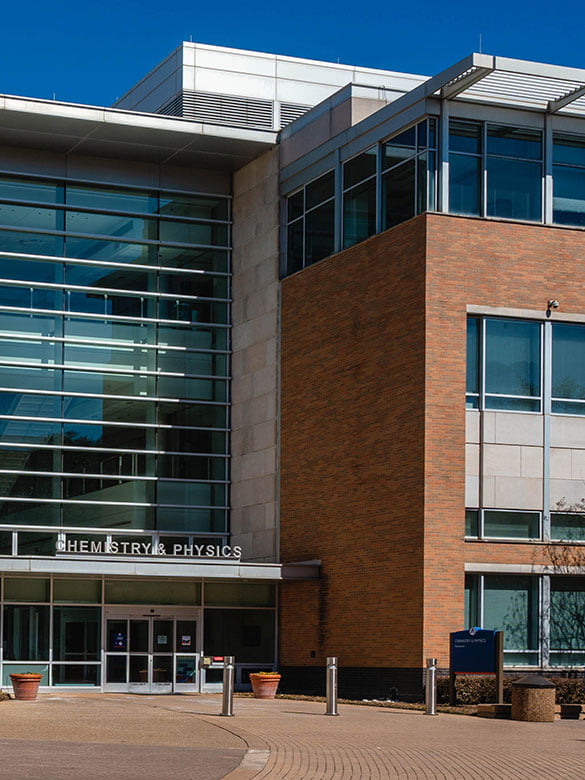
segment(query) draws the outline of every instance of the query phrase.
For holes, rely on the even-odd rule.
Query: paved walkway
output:
[[[414,778],[450,780],[579,780],[585,777],[585,721],[557,721],[551,724],[518,723],[442,714],[431,719],[419,712],[341,704],[339,717],[325,717],[323,704],[280,699],[271,701],[235,698],[235,718],[220,718],[221,696],[131,696],[93,695],[43,695],[36,703],[0,702],[0,778],[55,780],[67,778],[145,780],[220,780],[345,780],[395,778]]]

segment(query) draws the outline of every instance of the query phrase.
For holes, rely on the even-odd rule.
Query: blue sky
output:
[[[22,95],[100,105],[109,105],[185,40],[365,66],[432,75],[479,48],[479,37],[486,53],[585,68],[583,33],[585,7],[581,0],[568,0],[558,9],[534,1],[448,4],[423,0],[400,4],[378,0],[367,3],[297,0],[293,3],[224,0],[220,3],[175,0],[171,4],[155,0],[67,0],[51,2],[30,1],[4,4],[2,15],[3,31],[0,53],[0,93]]]

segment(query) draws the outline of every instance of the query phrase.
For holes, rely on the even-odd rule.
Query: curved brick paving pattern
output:
[[[176,780],[183,778],[206,780],[381,780],[397,778],[401,780],[578,780],[585,778],[585,721],[569,721],[539,724],[498,721],[443,714],[430,719],[419,712],[341,704],[339,717],[325,717],[323,703],[286,700],[260,701],[249,698],[235,699],[235,718],[220,718],[221,696],[173,696],[65,695],[58,697],[41,697],[38,703],[0,703],[0,740],[7,770],[0,778],[63,780],[77,777],[135,780]],[[18,761],[19,772],[14,774],[14,760],[23,739],[33,751],[27,764]],[[42,763],[44,774],[37,773]]]

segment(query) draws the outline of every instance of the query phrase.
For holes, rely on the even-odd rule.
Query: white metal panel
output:
[[[336,87],[341,87],[353,80],[353,68],[349,66],[329,66],[325,63],[319,64],[307,64],[289,61],[279,58],[277,62],[276,74],[279,79],[321,84]]]
[[[275,100],[275,82],[270,78],[230,72],[220,72],[197,68],[195,72],[195,90],[200,91],[254,97],[271,100]]]
[[[300,103],[314,106],[331,96],[332,92],[336,91],[330,86],[319,84],[314,84],[302,83],[286,80],[278,80],[276,87],[276,99],[282,102]]]
[[[210,49],[197,48],[196,63],[197,68],[205,68],[217,71],[224,71],[268,77],[273,78],[276,74],[276,57],[272,55],[262,55],[252,52],[229,53]]]

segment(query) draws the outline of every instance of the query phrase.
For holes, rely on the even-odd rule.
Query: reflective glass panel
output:
[[[53,659],[60,661],[100,661],[101,611],[100,607],[53,607]]]
[[[477,394],[480,390],[480,320],[473,318],[468,318],[467,323],[467,347],[466,392],[472,394]]]
[[[481,158],[456,154],[451,154],[449,158],[449,209],[451,213],[459,214],[480,215],[481,193]]]
[[[553,133],[553,161],[556,163],[562,163],[572,165],[585,166],[585,137],[580,136],[568,135],[557,133]]]
[[[343,246],[346,248],[365,239],[375,233],[376,221],[376,185],[375,180],[370,180],[344,194],[343,207]]]
[[[147,192],[119,189],[105,189],[94,187],[86,187],[78,185],[67,184],[66,191],[66,201],[68,205],[85,207],[98,210],[107,210],[152,213],[157,210],[158,199],[155,195]]]
[[[555,540],[566,540],[585,541],[585,515],[581,514],[559,513],[552,512],[551,515],[551,538]]]
[[[376,171],[376,161],[377,151],[376,147],[372,147],[371,149],[346,162],[343,167],[343,187],[346,188],[354,185],[366,178],[373,175]]]
[[[304,203],[304,190],[300,190],[300,191],[290,196],[287,200],[287,220],[290,222],[302,216],[305,210]]]
[[[108,241],[90,238],[81,238],[73,236],[67,236],[65,243],[65,256],[72,258],[142,265],[158,264],[157,247],[119,241]]]
[[[41,660],[49,660],[49,606],[4,606],[4,632],[3,636],[4,660],[30,661]]]
[[[552,365],[552,395],[557,398],[576,399],[585,399],[585,327],[579,325],[553,324],[552,329],[553,334]]]
[[[4,600],[18,602],[48,602],[50,596],[49,583],[49,579],[33,578],[17,578],[7,577],[4,581]]]
[[[227,328],[214,328],[210,326],[195,324],[191,326],[179,325],[165,325],[158,325],[158,341],[159,345],[180,346],[191,349],[213,349],[226,350],[228,347],[228,342],[229,332]]]
[[[58,283],[62,283],[62,263],[50,262],[31,261],[12,257],[8,258],[4,257],[0,257],[0,278],[33,282]]]
[[[229,225],[218,223],[195,223],[161,220],[160,225],[160,238],[161,242],[165,242],[219,246],[229,246]]]
[[[531,322],[489,319],[486,322],[486,392],[509,395],[536,396],[540,395],[540,324]]]
[[[572,168],[564,166],[557,165],[553,167],[553,221],[559,224],[579,226],[585,226],[585,168]]]
[[[270,607],[275,605],[275,588],[274,584],[254,583],[206,583],[204,594],[205,606],[257,606]]]
[[[128,604],[158,604],[199,605],[201,601],[201,587],[199,582],[163,581],[152,581],[138,582],[118,580],[105,580],[105,603]]]
[[[59,257],[63,255],[64,241],[63,236],[34,233],[21,232],[3,228],[0,232],[0,239],[2,243],[2,250],[7,252],[22,253]]]
[[[304,248],[304,220],[301,219],[294,222],[289,225],[287,231],[287,274],[289,275],[303,268]]]
[[[307,213],[305,220],[305,237],[306,241],[305,254],[305,264],[308,265],[332,254],[334,250],[334,201],[332,200],[325,204]]]
[[[393,169],[384,176],[382,184],[384,209],[384,228],[390,228],[414,216],[415,212],[415,193],[416,189],[415,178],[415,161],[411,160]]]
[[[574,576],[551,576],[550,581],[551,597],[550,616],[550,643],[551,649],[560,650],[585,650],[585,578]]]
[[[210,609],[205,611],[204,624],[205,650],[212,655],[234,655],[244,663],[273,663],[275,651],[275,612],[271,610],[227,609]]]
[[[2,176],[0,179],[0,198],[8,200],[21,200],[37,202],[56,203],[63,203],[63,189],[60,184],[48,181],[32,180]]]
[[[312,182],[306,186],[306,211],[316,206],[326,200],[333,197],[334,193],[334,172],[332,171]]]
[[[157,227],[156,220],[113,214],[98,214],[83,212],[67,211],[66,216],[66,231],[74,233],[114,236],[127,240],[152,240],[157,238]]]
[[[192,196],[167,194],[161,193],[159,200],[159,213],[166,216],[186,217],[190,218],[216,220],[229,220],[229,199],[210,195]]]
[[[484,510],[484,536],[489,537],[518,538],[534,539],[539,538],[540,534],[539,525],[539,513],[533,512],[509,512],[488,510]]]
[[[538,628],[539,624],[538,603],[538,579],[526,576],[489,575],[484,577],[484,628],[504,631],[505,649],[518,650],[536,649],[538,645]]]
[[[229,259],[228,252],[214,249],[197,248],[159,247],[158,250],[157,264],[164,267],[184,268],[218,272],[229,272]]]
[[[472,154],[481,154],[482,125],[478,123],[467,122],[456,120],[451,120],[449,124],[449,146],[450,152],[462,152]]]
[[[479,533],[479,514],[478,510],[466,510],[465,517],[465,536],[470,537],[477,537]]]
[[[492,125],[488,125],[487,132],[487,155],[494,155],[537,160],[542,158],[542,131],[525,128]]]
[[[101,603],[101,580],[79,579],[55,579],[53,585],[53,602]]]
[[[0,203],[0,224],[2,225],[20,228],[31,228],[50,231],[63,230],[63,212],[59,210],[37,207],[26,205],[6,204]]]
[[[540,221],[541,217],[542,185],[542,164],[520,160],[503,159],[488,157],[487,162],[487,179],[488,183],[487,198],[487,212],[488,216],[534,221]]]

